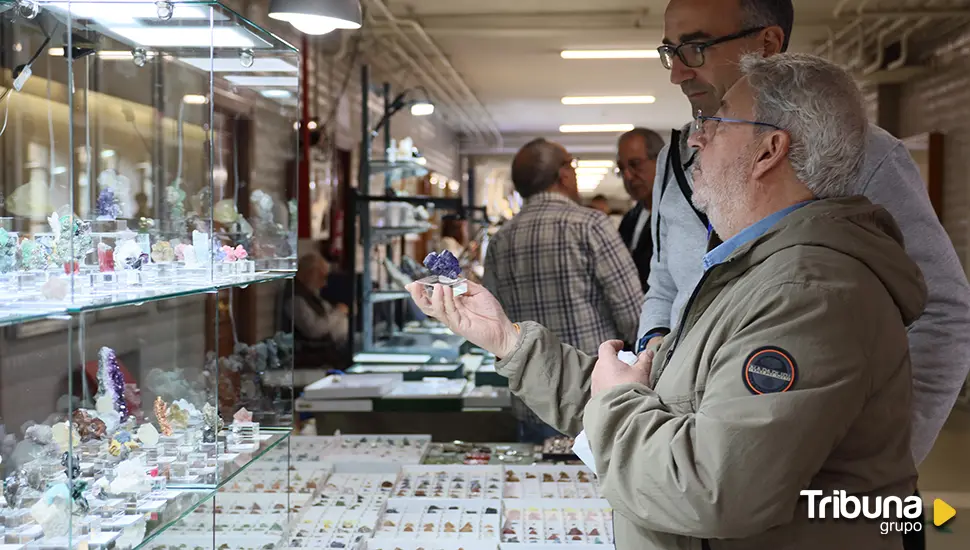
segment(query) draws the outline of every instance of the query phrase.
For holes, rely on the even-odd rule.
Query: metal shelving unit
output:
[[[369,114],[368,102],[371,90],[369,67],[363,66],[361,72],[361,89],[367,91],[361,97],[361,119],[362,137],[359,154],[358,187],[349,191],[345,231],[353,245],[348,250],[350,266],[357,266],[358,243],[363,257],[363,267],[359,282],[356,276],[352,278],[352,294],[355,298],[350,317],[351,332],[355,330],[359,317],[362,330],[359,344],[354,338],[349,350],[348,362],[352,362],[355,353],[375,351],[374,304],[403,302],[411,298],[407,292],[399,289],[373,289],[376,278],[371,261],[376,247],[385,245],[389,257],[396,243],[400,245],[403,254],[403,238],[410,235],[420,235],[432,229],[431,225],[413,225],[397,227],[374,227],[371,217],[371,205],[379,203],[402,203],[461,213],[466,209],[460,198],[447,198],[424,196],[396,196],[392,183],[402,178],[426,175],[429,171],[426,167],[411,159],[393,161],[373,156],[373,140],[379,131],[383,131],[383,151],[390,148],[390,120],[393,113],[390,85],[385,83],[383,87],[384,111],[380,124],[376,129],[372,129]],[[385,175],[383,195],[369,195],[371,178],[376,175]]]

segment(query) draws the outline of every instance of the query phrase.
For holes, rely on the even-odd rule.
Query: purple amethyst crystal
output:
[[[458,279],[461,273],[461,269],[458,260],[450,251],[446,250],[439,254],[434,252],[430,253],[424,260],[424,266],[430,270],[435,275],[452,279]]]
[[[114,410],[120,414],[121,421],[125,421],[129,417],[124,394],[125,390],[125,381],[113,349],[103,346],[99,352],[99,369],[98,374],[99,396],[110,396],[113,402]]]
[[[103,188],[97,199],[96,206],[98,217],[104,219],[114,219],[122,215],[122,211],[114,192],[111,188]]]

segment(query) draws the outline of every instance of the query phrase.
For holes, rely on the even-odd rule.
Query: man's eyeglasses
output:
[[[695,116],[692,128],[692,133],[699,133],[704,130],[704,126],[707,121],[710,121],[716,123],[724,122],[731,123],[741,123],[767,127],[777,130],[783,130],[783,129],[773,124],[758,121],[710,116],[705,116],[701,114],[701,111],[698,111]]]
[[[702,42],[690,41],[677,45],[666,44],[659,47],[658,50],[662,64],[668,70],[672,68],[674,57],[678,57],[685,66],[692,68],[699,68],[705,63],[704,50],[715,45],[749,36],[760,31],[767,27],[757,27]]]

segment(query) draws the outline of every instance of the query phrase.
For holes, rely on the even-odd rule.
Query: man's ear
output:
[[[761,47],[764,57],[768,57],[782,52],[784,41],[784,33],[780,27],[777,26],[767,27],[763,33]]]
[[[788,133],[777,130],[764,135],[757,151],[752,172],[752,177],[757,180],[764,178],[767,174],[778,167],[786,161],[790,146],[790,137]]]

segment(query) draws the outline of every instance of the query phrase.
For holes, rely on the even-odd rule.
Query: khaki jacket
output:
[[[901,549],[900,535],[881,535],[878,520],[809,520],[804,489],[843,490],[853,496],[912,496],[917,476],[910,449],[910,403],[912,386],[905,328],[922,313],[927,292],[919,269],[904,253],[900,232],[889,214],[862,197],[816,201],[786,216],[762,236],[746,244],[705,274],[682,315],[681,326],[666,338],[652,365],[652,388],[639,384],[620,385],[590,399],[590,378],[595,360],[560,342],[543,327],[526,321],[516,350],[496,366],[510,380],[510,388],[545,421],[567,433],[587,432],[605,497],[615,509],[615,534],[618,549],[750,550]]]

